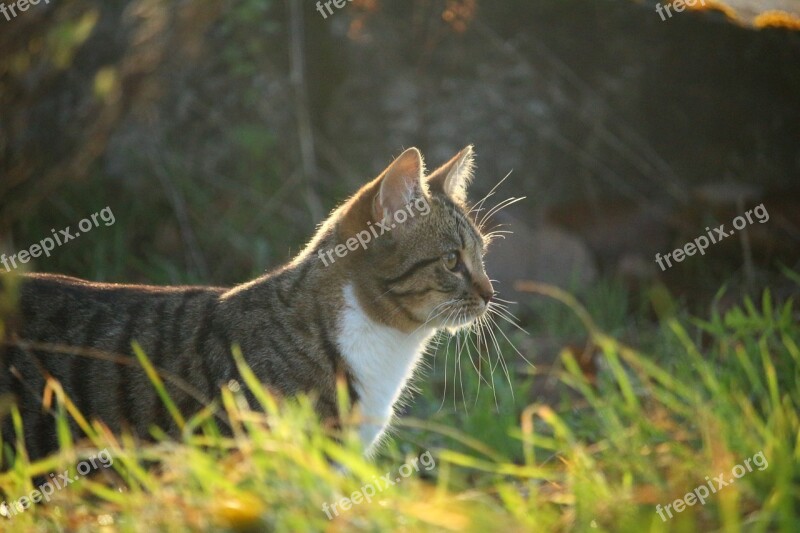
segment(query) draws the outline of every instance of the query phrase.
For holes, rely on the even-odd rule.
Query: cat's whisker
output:
[[[470,342],[472,339],[472,333],[474,325],[474,321],[469,327],[464,330],[464,348],[466,353],[466,357],[469,359],[470,363],[474,365],[474,363],[470,347]],[[466,394],[464,394],[463,385],[462,386],[462,400],[466,413],[469,413],[466,400]],[[464,365],[461,362],[462,370]]]
[[[449,347],[451,342],[454,336],[450,335],[446,346],[444,351],[445,353],[445,357],[444,368],[445,372],[444,379],[444,386],[442,396],[442,402],[439,407],[439,412],[442,409],[446,400],[447,388],[447,366],[449,351]],[[452,316],[458,309],[451,309],[445,321],[445,324],[449,322]]]
[[[476,397],[474,406],[476,405],[480,394],[481,388],[481,378],[483,377],[480,370],[481,362],[481,356],[480,351],[475,344],[475,340],[471,334],[467,336],[467,340],[471,342],[476,349],[478,357],[478,363],[476,366],[474,359],[470,356],[470,361],[472,365],[478,376],[478,387],[476,393]]]
[[[485,382],[487,386],[493,390],[496,406],[499,408],[497,404],[496,393],[493,384],[489,382],[483,374],[482,368],[483,356],[481,352],[480,343],[482,335],[481,331],[485,324],[485,319],[482,315],[474,323],[471,327],[471,334],[474,330],[475,336],[470,335],[468,337],[474,346],[478,356],[478,362],[477,367],[472,357],[470,360],[479,378],[478,383],[478,389],[476,394],[475,405],[477,405],[481,388],[481,381]]]
[[[486,380],[482,374],[482,364],[483,356],[480,349],[481,333],[483,317],[479,317],[470,328],[470,332],[475,334],[475,338],[470,334],[468,338],[472,341],[478,355],[478,362],[477,367],[472,357],[470,360],[473,366],[481,379]],[[480,386],[480,379],[479,381],[479,388]],[[489,384],[487,380],[487,387]]]
[[[488,229],[483,233],[484,235],[495,232],[500,231],[511,233],[513,233],[513,230],[503,230],[499,228],[511,227],[510,226],[510,224],[506,223],[498,223],[493,227],[489,229]]]
[[[527,335],[530,333],[520,325],[520,320],[514,315],[512,311],[506,307],[501,304],[496,304],[491,307],[491,309],[487,309],[487,312],[492,313],[501,318],[510,324],[514,327]]]
[[[494,377],[494,373],[499,363],[502,356],[499,346],[489,324],[487,315],[483,315],[480,320],[480,326],[486,328],[486,332],[484,335],[484,343],[486,347],[491,381],[491,385],[490,385],[493,395],[495,403],[497,409],[499,409],[499,403],[497,398],[497,394]],[[498,353],[498,362],[492,364],[491,359],[489,356],[490,352],[489,343],[490,339]],[[513,395],[513,386],[512,388],[512,397]]]
[[[470,208],[467,214],[469,216],[473,216],[475,219],[483,209],[483,203],[489,198],[494,195],[494,189],[482,198],[474,203]]]
[[[498,355],[497,361],[494,364],[493,370],[497,368],[497,366],[502,366],[502,352],[496,335],[494,331],[492,326],[496,327],[496,323],[492,320],[490,315],[487,313],[483,316],[486,320],[487,328],[487,332],[489,340],[491,340],[493,348],[494,348]],[[488,343],[487,348],[488,350]]]
[[[469,214],[473,213],[476,209],[476,207],[479,212],[481,210],[483,205],[487,199],[494,195],[496,191],[505,180],[510,176],[513,171],[509,171],[501,180],[499,180],[485,196],[474,204],[470,209],[468,213]]]
[[[494,206],[486,211],[488,212],[483,214],[480,220],[479,227],[483,228],[486,222],[490,220],[492,216],[501,210],[527,198],[525,196],[521,197],[515,197],[511,196],[499,202]]]
[[[460,346],[456,357],[458,373],[460,387],[461,391],[462,400],[465,410],[465,414],[468,410],[466,404],[464,389],[463,384],[462,359],[462,353],[466,347],[468,353],[468,345],[466,342],[466,335],[460,335],[461,339]],[[454,388],[454,394],[455,392],[455,386]],[[454,401],[455,399],[455,393],[454,395]]]
[[[492,216],[498,213],[502,210],[523,200],[527,198],[523,196],[524,197],[510,197],[500,202],[491,209],[484,214],[483,214],[477,226],[482,230],[486,222],[490,220]]]
[[[492,301],[487,308],[487,312],[494,313],[505,320],[517,329],[527,335],[531,334],[519,324],[520,320],[503,304],[499,304]]]
[[[496,336],[492,330],[492,326],[489,321],[488,316],[485,315],[486,320],[487,342],[486,341],[487,349],[487,353],[492,353],[488,342],[491,342],[493,348],[497,351],[501,350],[500,349],[496,339]],[[491,367],[493,381],[494,379],[494,372],[499,365],[499,359],[492,363],[492,369]]]
[[[490,238],[496,235],[512,235],[515,233],[511,230],[496,229],[488,232],[483,233],[483,237],[486,238]]]
[[[433,355],[433,364],[432,371],[435,376],[436,369],[436,356],[442,343],[445,336],[443,331],[440,330],[436,332],[430,344],[426,348],[426,355]]]
[[[470,328],[470,331],[476,335],[473,344],[478,354],[478,366],[475,370],[483,377],[483,355],[481,351],[481,342],[484,336],[483,333],[484,317],[480,316],[475,321]],[[487,385],[489,385],[487,380]]]
[[[509,344],[512,348],[529,366],[534,367],[534,366],[516,347],[506,334],[502,330],[498,325],[497,329]],[[489,314],[490,318],[495,325],[497,324],[492,317],[491,319],[491,314]]]
[[[433,308],[424,322],[411,333],[411,336],[428,324],[433,320],[448,310],[446,306],[454,304],[458,302],[458,299],[452,299],[437,305]],[[435,315],[431,317],[431,314],[439,308],[445,308]]]
[[[510,235],[514,233],[514,231],[509,229],[500,229],[509,226],[509,224],[502,223],[498,224],[489,230],[481,231],[484,238],[490,237],[493,235],[499,234]]]
[[[498,310],[498,309],[503,311],[510,316],[517,320],[516,316],[514,316],[509,307],[509,304],[506,304],[498,302],[490,302],[489,306],[494,310]]]
[[[494,369],[492,365],[490,357],[489,336],[491,326],[490,326],[487,318],[484,314],[481,318],[480,322],[481,330],[486,329],[488,332],[483,334],[484,345],[486,350],[487,361],[489,365],[490,371],[491,385],[490,387],[492,391],[496,407],[499,411],[499,403],[497,397],[497,389],[494,380]]]
[[[469,353],[465,335],[467,332],[463,329],[455,331],[454,336],[456,339],[456,352],[454,358],[454,381],[457,372],[463,403],[464,401],[465,411],[467,410],[463,384],[462,359],[462,355],[466,347],[468,353]],[[466,310],[460,308],[455,315],[455,323],[459,323],[466,318]],[[457,410],[456,386],[454,382],[453,393],[454,410]]]
[[[453,387],[453,406],[454,412],[456,409],[456,375],[458,368],[458,362],[459,356],[461,349],[461,339],[460,332],[456,331],[453,335],[455,342],[454,364],[453,375],[454,382]],[[457,322],[462,311],[457,310],[455,314],[454,321]]]
[[[494,343],[498,354],[498,360],[503,370],[509,386],[512,397],[513,400],[515,396],[509,370],[501,351],[498,343],[493,331],[492,335],[494,339]],[[491,321],[501,334],[505,337],[505,334],[501,331],[499,327],[491,316],[492,315],[486,314],[487,318]]]
[[[484,234],[483,239],[486,246],[490,245],[493,242],[498,239],[505,239],[507,235],[511,235],[514,233],[511,231],[501,230],[497,230],[492,232]]]
[[[491,354],[490,341],[495,342],[493,339],[494,334],[491,330],[492,326],[487,315],[484,319],[485,328],[487,332],[485,340],[485,344],[487,352],[487,358],[491,359],[490,358]],[[499,363],[495,363],[493,369],[492,376],[493,393],[495,400],[496,406],[498,402],[497,397],[497,386],[495,382],[494,373]]]
[[[491,232],[498,231],[500,227],[501,228],[510,227],[511,225],[512,224],[500,222],[486,231]],[[502,230],[504,231],[508,231],[513,233],[513,231],[511,230]]]
[[[478,220],[477,224],[483,233],[485,226],[486,222],[490,220],[489,217],[491,213],[497,209],[497,208],[514,199],[516,197],[509,197],[500,201],[490,208],[485,209]]]

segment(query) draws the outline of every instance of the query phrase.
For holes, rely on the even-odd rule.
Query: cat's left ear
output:
[[[465,203],[467,196],[467,188],[472,180],[473,176],[473,165],[474,153],[472,145],[468,145],[449,161],[436,170],[428,177],[427,182],[431,190],[442,193],[449,197],[456,203]]]
[[[425,185],[422,179],[424,172],[424,165],[421,154],[417,148],[409,148],[394,160],[381,176],[380,181],[380,188],[374,199],[373,206],[373,213],[375,220],[379,221],[388,219],[414,201],[425,196]]]

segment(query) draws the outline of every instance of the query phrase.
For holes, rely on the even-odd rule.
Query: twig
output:
[[[314,220],[320,220],[325,216],[321,201],[313,189],[313,181],[318,174],[315,154],[313,130],[308,107],[308,100],[305,73],[303,37],[303,14],[300,0],[287,0],[290,19],[290,78],[293,89],[294,103],[298,132],[303,172],[306,182],[306,189],[305,194],[307,205]]]

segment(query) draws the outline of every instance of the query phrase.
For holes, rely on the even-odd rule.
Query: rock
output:
[[[495,219],[498,223],[509,224],[501,229],[512,230],[513,234],[498,238],[491,243],[486,259],[488,275],[496,281],[495,288],[501,297],[507,300],[520,301],[528,299],[530,295],[522,295],[514,290],[514,283],[519,280],[531,280],[555,285],[569,289],[578,289],[586,286],[595,280],[598,274],[592,254],[580,238],[564,230],[551,226],[532,228],[522,221],[507,214],[501,214]]]

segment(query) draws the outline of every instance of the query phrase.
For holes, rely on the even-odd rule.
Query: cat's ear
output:
[[[443,193],[457,203],[462,203],[466,201],[467,195],[467,189],[473,177],[473,165],[474,153],[472,145],[468,145],[449,161],[436,170],[428,177],[427,182],[432,191]]]
[[[410,203],[425,196],[425,186],[422,179],[424,172],[424,165],[421,153],[417,148],[409,148],[393,161],[383,173],[380,182],[380,188],[374,199],[373,206],[373,215],[377,221],[385,220],[404,208]]]

